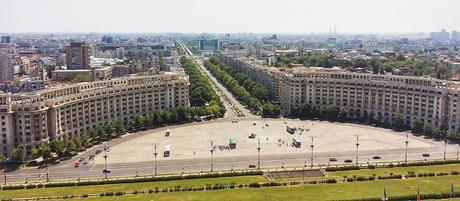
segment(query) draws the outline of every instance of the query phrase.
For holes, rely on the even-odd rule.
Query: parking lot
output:
[[[125,163],[147,161],[153,161],[154,145],[157,145],[158,160],[193,159],[210,158],[210,150],[214,149],[213,156],[217,158],[222,157],[240,157],[257,155],[258,140],[260,140],[261,156],[282,155],[306,155],[310,153],[311,136],[313,136],[314,151],[317,156],[339,156],[347,154],[351,156],[356,152],[356,136],[359,136],[359,151],[363,153],[378,155],[382,154],[403,153],[405,148],[406,133],[394,132],[388,129],[345,123],[335,123],[320,121],[276,120],[265,120],[251,121],[247,120],[236,122],[211,122],[199,125],[178,127],[170,130],[170,136],[165,136],[167,128],[144,135],[113,146],[109,154],[110,163]],[[409,135],[409,152],[418,152],[423,153],[428,152],[442,152],[444,143]],[[96,164],[104,164],[103,153],[95,157]],[[294,136],[301,142],[300,149],[292,146]],[[291,134],[286,131],[286,126],[297,127],[295,133]],[[164,157],[164,150],[168,145],[171,153],[169,157]],[[231,138],[236,142],[236,148],[231,149],[229,144]],[[458,149],[455,147],[448,147],[449,150]],[[248,138],[253,133],[256,138]]]

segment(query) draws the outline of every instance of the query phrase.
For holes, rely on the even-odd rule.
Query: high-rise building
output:
[[[89,69],[90,65],[90,47],[88,46],[83,42],[72,42],[69,47],[68,45],[66,48],[66,62],[67,68],[68,70],[83,69]]]
[[[103,36],[102,38],[102,42],[109,43],[113,43],[113,37],[111,36]]]
[[[9,55],[0,54],[0,83],[5,83],[13,80],[13,70],[12,57]]]
[[[10,36],[2,36],[2,41],[1,39],[2,43],[8,44],[12,41],[10,41]]]
[[[212,40],[205,39],[201,39],[199,40],[197,45],[199,50],[219,50],[220,48],[219,41],[216,39],[210,39]]]
[[[460,41],[460,32],[454,30],[453,32],[452,30],[451,39],[455,41]]]
[[[446,31],[446,29],[441,29],[441,32],[431,32],[430,34],[430,38],[434,40],[443,41],[448,40],[449,38],[449,32]]]

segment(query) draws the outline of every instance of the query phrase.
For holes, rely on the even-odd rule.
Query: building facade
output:
[[[68,45],[66,48],[66,61],[67,69],[70,70],[85,69],[89,69],[90,65],[90,47],[85,44],[86,43],[80,42],[72,42],[69,47]]]
[[[13,81],[14,68],[13,66],[12,59],[12,55],[0,54],[0,83],[5,83]]]
[[[2,123],[0,132],[1,154],[8,156],[13,148],[25,144],[27,154],[31,155],[31,150],[39,144],[46,143],[53,139],[64,141],[80,135],[97,126],[110,121],[119,120],[126,122],[136,115],[140,115],[160,108],[169,109],[184,106],[189,106],[188,88],[189,84],[188,76],[182,73],[166,73],[166,74],[147,76],[135,76],[116,79],[67,85],[43,90],[32,93],[8,94],[0,94],[0,119]]]
[[[306,67],[282,69],[277,70],[267,67],[263,70],[258,68],[265,68],[246,62],[247,58],[235,57],[225,53],[221,53],[224,62],[232,68],[246,73],[257,82],[266,83],[266,87],[277,86],[277,90],[269,89],[271,98],[277,97],[277,101],[281,106],[284,114],[288,115],[297,110],[307,103],[325,105],[333,105],[342,106],[347,109],[347,116],[351,118],[361,118],[376,115],[390,123],[396,114],[402,114],[406,124],[411,126],[416,119],[432,125],[450,130],[460,130],[460,109],[458,105],[460,101],[460,83],[456,82],[422,77],[387,75],[381,75],[362,73],[352,73],[336,67],[332,68],[304,68]],[[267,74],[257,76],[254,74]]]

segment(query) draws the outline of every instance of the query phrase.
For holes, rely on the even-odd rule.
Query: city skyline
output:
[[[335,26],[337,33],[410,33],[439,31],[442,27],[449,31],[460,30],[460,24],[455,21],[460,15],[455,8],[460,7],[460,2],[452,0],[435,1],[431,0],[424,0],[420,1],[410,0],[402,2],[393,0],[387,1],[375,1],[371,2],[362,0],[341,1],[335,0],[301,2],[293,0],[288,0],[281,3],[277,1],[262,1],[258,0],[247,2],[241,0],[223,1],[184,1],[178,0],[150,2],[142,0],[132,1],[128,4],[118,0],[108,3],[101,1],[70,1],[66,2],[50,0],[36,1],[21,0],[17,1],[1,0],[0,7],[0,32],[7,33],[30,32],[46,32],[79,33],[83,32],[118,33],[156,33],[173,32],[196,33],[208,32],[215,33],[234,33],[238,32],[269,33],[324,33],[333,32]],[[22,11],[18,14],[16,9],[10,9],[20,7]]]

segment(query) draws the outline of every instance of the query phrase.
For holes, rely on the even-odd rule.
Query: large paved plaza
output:
[[[109,156],[110,163],[127,163],[153,160],[154,144],[157,145],[158,160],[196,159],[210,158],[211,141],[213,142],[214,158],[248,157],[257,155],[258,138],[260,139],[261,157],[280,156],[295,156],[304,155],[309,156],[310,152],[311,136],[314,136],[314,155],[322,157],[354,156],[356,149],[356,136],[359,136],[359,151],[364,155],[383,155],[400,154],[404,152],[405,148],[406,133],[396,132],[386,129],[347,123],[336,123],[321,121],[277,120],[260,120],[256,121],[244,120],[237,123],[227,122],[212,122],[191,126],[184,126],[170,129],[171,136],[165,137],[166,129],[158,130],[121,143],[112,147]],[[444,143],[409,135],[408,153],[419,153],[442,153]],[[300,148],[292,147],[293,136],[302,142]],[[289,134],[286,130],[286,126],[292,126],[298,128],[295,134]],[[236,149],[227,149],[231,138],[236,140]],[[170,157],[164,157],[165,145],[169,145],[171,153]],[[103,164],[104,160],[101,153],[96,158],[96,164]],[[254,140],[247,137],[252,133],[257,134]],[[457,148],[449,146],[448,149],[452,152]]]

